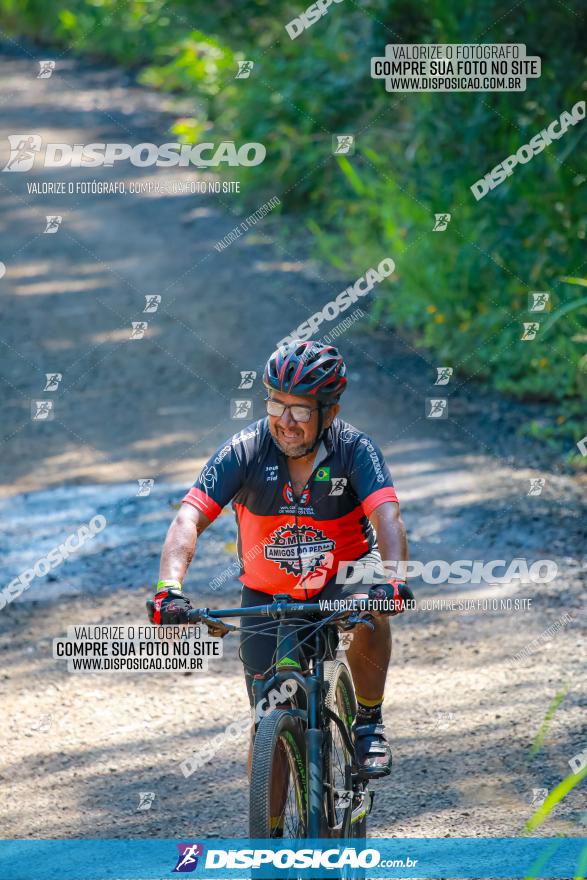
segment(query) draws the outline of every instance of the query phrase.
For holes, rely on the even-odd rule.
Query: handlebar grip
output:
[[[207,613],[208,609],[191,609],[187,614],[188,623],[192,623],[195,624],[201,622],[202,616]]]

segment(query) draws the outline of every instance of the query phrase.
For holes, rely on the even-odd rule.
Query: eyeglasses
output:
[[[281,417],[286,409],[290,411],[290,415],[294,421],[299,422],[306,423],[310,421],[312,413],[320,407],[311,408],[307,406],[294,404],[295,405],[286,405],[271,398],[265,398],[266,402],[266,409],[268,414],[275,417]]]

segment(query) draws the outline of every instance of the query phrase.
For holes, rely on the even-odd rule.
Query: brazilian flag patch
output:
[[[322,467],[317,470],[315,477],[315,481],[325,482],[330,480],[330,467]]]

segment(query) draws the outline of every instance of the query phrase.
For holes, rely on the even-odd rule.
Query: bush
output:
[[[197,140],[208,127],[207,137],[262,142],[268,147],[264,168],[239,172],[256,205],[267,196],[278,195],[286,211],[303,211],[321,254],[352,278],[387,255],[394,258],[398,272],[373,304],[373,320],[409,331],[417,342],[437,352],[440,360],[511,395],[564,402],[563,418],[580,437],[571,402],[586,396],[584,345],[587,335],[581,288],[567,280],[584,262],[586,229],[585,176],[577,170],[579,145],[585,126],[576,126],[477,203],[468,187],[581,98],[584,78],[585,19],[545,0],[514,6],[500,19],[493,0],[417,3],[413,0],[366,0],[331,6],[326,15],[293,42],[283,26],[308,4],[276,0],[219,0],[213,4],[158,0],[56,0],[49,6],[40,0],[0,0],[4,28],[140,67],[141,82],[194,96],[194,117],[180,120],[174,131],[183,138]],[[525,42],[528,53],[542,57],[542,79],[529,80],[526,93],[389,94],[370,74],[370,56],[383,54],[386,42],[473,42]],[[351,157],[332,156],[332,134],[354,134],[357,150]],[[528,310],[529,291],[549,291],[549,313],[533,313]],[[234,80],[238,59],[256,62],[250,79]],[[453,215],[445,232],[432,232],[435,212]],[[522,341],[523,322],[540,322],[536,340]]]

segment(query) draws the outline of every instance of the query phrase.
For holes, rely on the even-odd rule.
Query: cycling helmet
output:
[[[289,394],[315,397],[319,402],[327,405],[337,403],[348,382],[345,377],[346,369],[343,359],[335,347],[310,340],[306,341],[294,340],[279,347],[270,357],[265,368],[263,380],[267,387]]]

